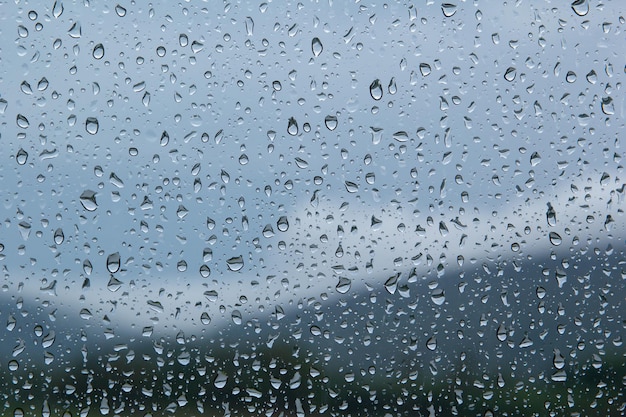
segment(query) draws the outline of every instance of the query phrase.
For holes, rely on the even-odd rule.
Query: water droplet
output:
[[[358,185],[355,183],[351,181],[345,181],[345,186],[346,190],[350,193],[354,193],[358,192]]]
[[[403,131],[399,131],[397,132],[396,132],[392,135],[393,139],[394,139],[399,142],[406,142],[409,140],[409,136],[407,132]]]
[[[587,0],[576,0],[571,3],[571,7],[574,12],[579,16],[584,16],[588,14],[589,10],[589,5]]]
[[[245,25],[247,36],[251,36],[253,35],[254,27],[254,22],[252,18],[248,16],[245,21]]]
[[[370,88],[370,93],[371,97],[375,100],[379,100],[382,98],[383,94],[383,90],[379,79],[375,79],[370,85],[369,90]]]
[[[287,129],[288,133],[292,136],[296,136],[297,135],[299,130],[297,122],[294,117],[290,117],[288,121],[288,125]]]
[[[118,4],[115,6],[115,10],[116,14],[120,17],[124,17],[125,16],[127,11],[126,10],[124,7]]]
[[[234,324],[239,325],[243,324],[242,323],[242,315],[240,311],[238,310],[233,310],[231,314],[231,318]]]
[[[497,338],[500,342],[504,342],[506,340],[507,336],[507,332],[505,326],[502,324],[501,323],[498,327],[496,334]]]
[[[451,17],[455,14],[457,10],[457,6],[455,4],[447,3],[443,3],[441,6],[442,11],[445,17]]]
[[[397,90],[396,82],[395,77],[392,77],[389,83],[388,87],[388,91],[391,95],[396,94]]]
[[[19,362],[16,360],[10,360],[8,363],[8,369],[12,372],[17,371],[19,368]]]
[[[59,18],[63,12],[65,10],[61,1],[58,0],[54,2],[52,10],[52,13],[55,18]]]
[[[26,129],[29,127],[29,122],[27,118],[25,116],[21,114],[17,114],[16,119],[17,126],[21,128]]]
[[[429,75],[432,71],[431,66],[427,63],[420,63],[419,68],[421,75],[425,77]]]
[[[549,233],[549,239],[552,245],[553,244],[555,246],[559,246],[562,242],[562,240],[561,236],[557,233],[552,231],[552,232]]]
[[[577,78],[576,74],[572,71],[568,71],[566,75],[566,82],[570,83],[574,83],[575,82]]]
[[[107,288],[110,292],[114,292],[118,291],[121,287],[122,286],[122,282],[120,281],[112,275],[111,275],[109,280],[107,284]]]
[[[531,154],[530,161],[532,167],[533,165],[533,167],[537,165],[541,162],[541,157],[539,153],[538,152],[534,152]]]
[[[554,351],[553,362],[554,367],[559,370],[564,368],[565,364],[565,359],[563,355],[561,354],[559,349],[555,349]]]
[[[289,228],[289,224],[288,220],[286,216],[281,216],[278,220],[277,222],[277,226],[278,230],[282,232],[286,232]]]
[[[431,336],[427,341],[426,346],[429,350],[434,351],[437,349],[437,340],[435,336]]]
[[[321,54],[323,50],[323,46],[319,38],[315,37],[312,40],[312,47],[311,45],[313,55],[316,57],[320,55]]]
[[[400,276],[400,274],[396,274],[396,275],[389,277],[384,284],[384,286],[388,293],[394,295],[397,289],[398,280]]]
[[[201,315],[200,319],[202,324],[205,325],[209,325],[211,322],[211,318],[208,313],[204,312]]]
[[[97,43],[99,44],[96,44],[92,52],[92,54],[93,58],[99,60],[103,58],[105,53],[104,47],[102,43]]]
[[[115,252],[107,256],[106,264],[107,270],[111,273],[115,273],[119,271],[121,264],[121,260],[119,252]]]
[[[227,375],[223,373],[219,370],[216,376],[213,381],[215,387],[219,389],[221,389],[225,387],[228,379]]]
[[[185,34],[180,34],[179,37],[179,45],[182,47],[186,47],[188,44],[188,36]]]
[[[98,133],[99,128],[99,124],[98,120],[94,117],[88,117],[86,120],[85,126],[86,130],[89,134],[94,135]]]
[[[351,286],[351,280],[345,277],[340,277],[338,282],[335,288],[338,293],[343,294],[347,293],[350,290]]]
[[[16,156],[16,160],[19,165],[25,165],[28,159],[28,154],[24,149],[20,148],[17,153]]]
[[[20,85],[20,87],[21,91],[25,94],[30,95],[32,94],[32,89],[29,83],[25,81],[23,81]]]
[[[95,196],[97,194],[93,191],[89,190],[85,190],[80,196],[80,201],[83,207],[88,211],[95,211],[98,207]]]
[[[519,344],[520,349],[521,348],[525,348],[529,347],[533,345],[533,341],[527,336],[526,334]]]
[[[505,72],[504,77],[506,81],[513,82],[516,77],[516,68],[514,67],[509,67]]]
[[[59,245],[63,243],[64,239],[64,234],[62,229],[61,228],[57,228],[54,233],[53,237],[55,244]]]
[[[231,257],[231,258],[227,260],[227,266],[229,270],[235,272],[239,271],[243,268],[244,264],[243,257],[241,256],[237,256],[235,257]]]
[[[443,290],[441,289],[434,289],[431,293],[431,299],[434,304],[438,305],[442,305],[445,301],[445,294]]]
[[[601,109],[604,114],[609,115],[614,115],[615,111],[612,97],[603,97],[601,101]]]
[[[336,116],[329,115],[325,117],[325,124],[328,130],[332,131],[335,130],[338,124],[338,120]]]
[[[74,22],[68,32],[69,36],[73,38],[80,38],[82,33],[81,26],[79,22]]]
[[[550,203],[547,203],[548,208],[546,214],[547,221],[548,225],[553,227],[556,226],[556,213],[553,207]]]

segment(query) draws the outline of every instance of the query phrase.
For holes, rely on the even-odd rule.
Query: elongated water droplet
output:
[[[564,368],[565,364],[565,359],[563,355],[561,353],[559,349],[555,349],[554,352],[553,360],[553,364],[556,369],[560,369]]]
[[[254,22],[252,18],[248,16],[245,21],[245,25],[247,36],[252,36],[254,31]]]
[[[369,88],[371,97],[375,100],[379,100],[382,98],[383,94],[383,90],[379,79],[376,79],[371,83]]]
[[[297,122],[294,117],[290,117],[288,121],[288,125],[287,130],[290,135],[295,136],[298,134],[299,130]]]
[[[277,222],[277,226],[278,230],[282,232],[286,232],[289,228],[289,224],[288,220],[286,216],[281,216],[278,220]]]
[[[236,272],[242,269],[244,265],[243,257],[241,256],[237,256],[235,257],[231,257],[231,258],[227,260],[227,266],[230,271]]]
[[[92,52],[92,54],[93,58],[98,60],[103,58],[105,52],[104,47],[102,43],[97,43],[99,44],[96,44]]]
[[[437,340],[435,336],[431,336],[427,341],[426,346],[429,350],[434,351],[437,349]]]
[[[60,1],[58,0],[54,2],[52,10],[52,13],[55,18],[59,18],[63,12],[64,10],[63,3]]]
[[[83,207],[88,211],[95,211],[98,207],[95,196],[97,194],[93,191],[89,190],[85,190],[80,196],[80,201]]]
[[[394,139],[399,142],[405,142],[409,140],[409,136],[407,132],[403,131],[399,131],[397,132],[396,132],[392,135],[393,139]]]
[[[398,279],[400,275],[401,274],[397,274],[393,276],[388,278],[384,284],[384,286],[388,293],[394,295],[397,289],[397,287]]]
[[[319,38],[315,37],[312,40],[312,47],[311,45],[313,56],[317,57],[321,54],[323,50],[323,46]]]
[[[549,202],[548,204],[547,203],[548,207],[546,214],[547,221],[548,225],[553,227],[556,226],[556,213],[553,207]]]
[[[500,324],[497,329],[496,334],[497,338],[500,342],[504,342],[506,340],[507,336],[507,332],[505,326],[502,324]]]
[[[54,233],[54,236],[53,236],[55,244],[59,245],[63,243],[64,239],[64,234],[62,229],[61,228],[57,228]]]
[[[98,133],[99,128],[99,124],[98,120],[94,117],[88,117],[86,120],[85,126],[86,130],[89,134],[94,135]]]
[[[68,32],[69,36],[73,38],[80,38],[82,33],[81,26],[79,22],[74,22]]]
[[[107,270],[111,273],[115,273],[119,271],[121,264],[121,260],[119,252],[115,252],[107,256],[106,264]]]
[[[16,119],[17,126],[21,128],[26,129],[29,127],[29,122],[27,118],[25,116],[21,114],[17,114]]]

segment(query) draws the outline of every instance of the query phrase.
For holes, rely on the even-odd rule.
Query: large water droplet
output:
[[[504,77],[506,81],[512,82],[516,77],[516,68],[514,67],[509,67],[505,72]]]
[[[52,10],[52,13],[55,18],[59,18],[63,12],[64,10],[64,8],[62,2],[59,0],[58,0],[54,2]]]
[[[507,336],[507,332],[505,326],[502,324],[500,324],[496,332],[497,339],[501,342],[503,342],[506,340]]]
[[[584,16],[588,14],[589,10],[589,5],[587,0],[576,0],[571,3],[571,7],[574,12],[579,16]]]
[[[290,117],[288,121],[288,125],[287,130],[290,135],[295,136],[297,135],[299,130],[297,122],[294,117]]]
[[[244,264],[243,257],[241,256],[237,256],[235,257],[231,257],[231,258],[227,260],[227,266],[229,270],[235,272],[239,271],[243,268]]]
[[[104,47],[102,43],[97,43],[99,44],[96,44],[92,52],[93,59],[94,58],[98,60],[103,58],[105,52]]]
[[[425,77],[429,75],[432,71],[431,67],[429,64],[425,63],[420,63],[419,68],[421,75]]]
[[[315,37],[312,40],[312,44],[311,46],[313,55],[316,57],[320,55],[321,54],[323,50],[323,46],[319,38]]]
[[[341,294],[345,294],[346,293],[350,290],[351,286],[351,280],[345,277],[340,277],[338,282],[336,286],[336,291]]]
[[[17,126],[21,128],[26,129],[29,127],[29,122],[27,118],[23,115],[22,114],[18,114],[16,117],[16,122]]]
[[[94,191],[89,190],[85,190],[80,196],[80,201],[83,207],[88,211],[95,211],[98,207],[95,196],[96,195]]]
[[[120,17],[124,17],[125,16],[127,11],[126,10],[124,7],[118,4],[115,6],[115,10],[116,14]]]
[[[371,97],[375,100],[379,100],[382,98],[383,94],[383,90],[379,79],[376,79],[371,83],[369,88]]]
[[[434,304],[438,305],[442,305],[445,301],[445,294],[443,290],[441,289],[434,289],[431,293],[431,299]]]
[[[121,264],[121,260],[119,252],[115,252],[107,256],[106,264],[107,270],[111,273],[115,273],[119,271]]]
[[[54,233],[53,239],[54,239],[55,244],[59,245],[63,243],[64,239],[64,234],[62,229],[61,228],[57,228]]]
[[[225,387],[228,379],[227,375],[223,373],[219,370],[218,373],[214,379],[213,383],[216,388],[220,389]]]
[[[547,203],[548,207],[546,214],[547,222],[549,226],[556,226],[556,213],[553,207],[549,202],[548,205]]]
[[[346,190],[350,193],[354,193],[358,192],[358,185],[355,183],[351,181],[345,181],[345,186]]]
[[[426,344],[426,346],[429,350],[433,351],[437,349],[437,340],[435,336],[431,336],[433,337],[429,338]]]
[[[400,275],[401,274],[397,274],[393,276],[388,278],[384,284],[384,286],[388,293],[394,295],[397,289],[397,287],[398,279]]]
[[[248,16],[245,21],[245,25],[247,36],[251,36],[253,35],[254,27],[254,22],[252,18]]]
[[[28,159],[28,154],[24,149],[20,148],[17,153],[16,156],[16,160],[19,165],[25,165]]]
[[[97,133],[99,129],[99,123],[96,117],[88,117],[86,120],[85,126],[86,130],[89,134],[93,135],[97,134]]]
[[[614,115],[615,111],[615,110],[612,97],[603,97],[601,101],[601,109],[604,114],[609,115]]]
[[[82,33],[81,26],[79,22],[75,22],[71,27],[68,32],[69,36],[73,38],[80,38]]]
[[[394,139],[399,142],[407,142],[409,139],[408,133],[404,131],[400,131],[396,132],[392,135],[393,139]]]
[[[211,323],[211,319],[208,313],[204,312],[201,315],[200,319],[202,324],[205,325],[207,325]]]
[[[277,222],[277,226],[278,230],[282,232],[286,232],[289,228],[289,224],[288,220],[286,216],[281,216],[278,220]]]
[[[558,246],[562,243],[562,239],[561,237],[558,233],[554,232],[550,232],[549,235],[549,239],[552,245],[553,244],[554,246]]]
[[[327,128],[331,131],[335,130],[338,124],[338,120],[336,116],[330,115],[329,115],[325,117],[325,124]]]
[[[445,17],[451,17],[455,14],[457,10],[457,6],[455,4],[447,3],[443,3],[441,6],[442,11]]]

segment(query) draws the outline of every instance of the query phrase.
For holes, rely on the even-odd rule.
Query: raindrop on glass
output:
[[[105,52],[104,47],[102,43],[98,43],[94,48],[92,52],[92,54],[93,58],[98,60],[103,58]]]
[[[379,79],[376,79],[371,83],[369,88],[371,97],[375,100],[379,100],[382,98],[383,94],[383,90]]]
[[[86,130],[89,134],[94,135],[98,133],[99,128],[99,124],[98,120],[94,117],[89,117],[86,119],[85,128]]]
[[[244,264],[243,257],[241,256],[235,256],[237,257],[232,257],[227,260],[227,266],[229,270],[235,272],[239,271],[243,268]]]
[[[336,116],[329,115],[325,117],[325,124],[328,130],[332,131],[335,130],[338,124],[338,120]]]
[[[107,256],[106,264],[107,270],[111,273],[115,273],[119,271],[121,265],[121,261],[119,252],[115,252]]]
[[[80,196],[80,201],[83,207],[88,211],[95,211],[98,207],[95,196],[96,195],[94,191],[89,190],[85,190]]]
[[[312,52],[315,57],[317,57],[321,54],[323,50],[323,46],[319,38],[315,37],[312,40],[311,49],[312,47]]]

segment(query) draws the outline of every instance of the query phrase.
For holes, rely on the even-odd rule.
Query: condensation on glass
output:
[[[0,267],[2,274],[0,401],[3,416],[194,415],[222,416],[621,415],[626,412],[624,355],[626,258],[624,203],[625,19],[622,1],[575,1],[325,2],[113,2],[10,1],[1,4],[0,89]]]

